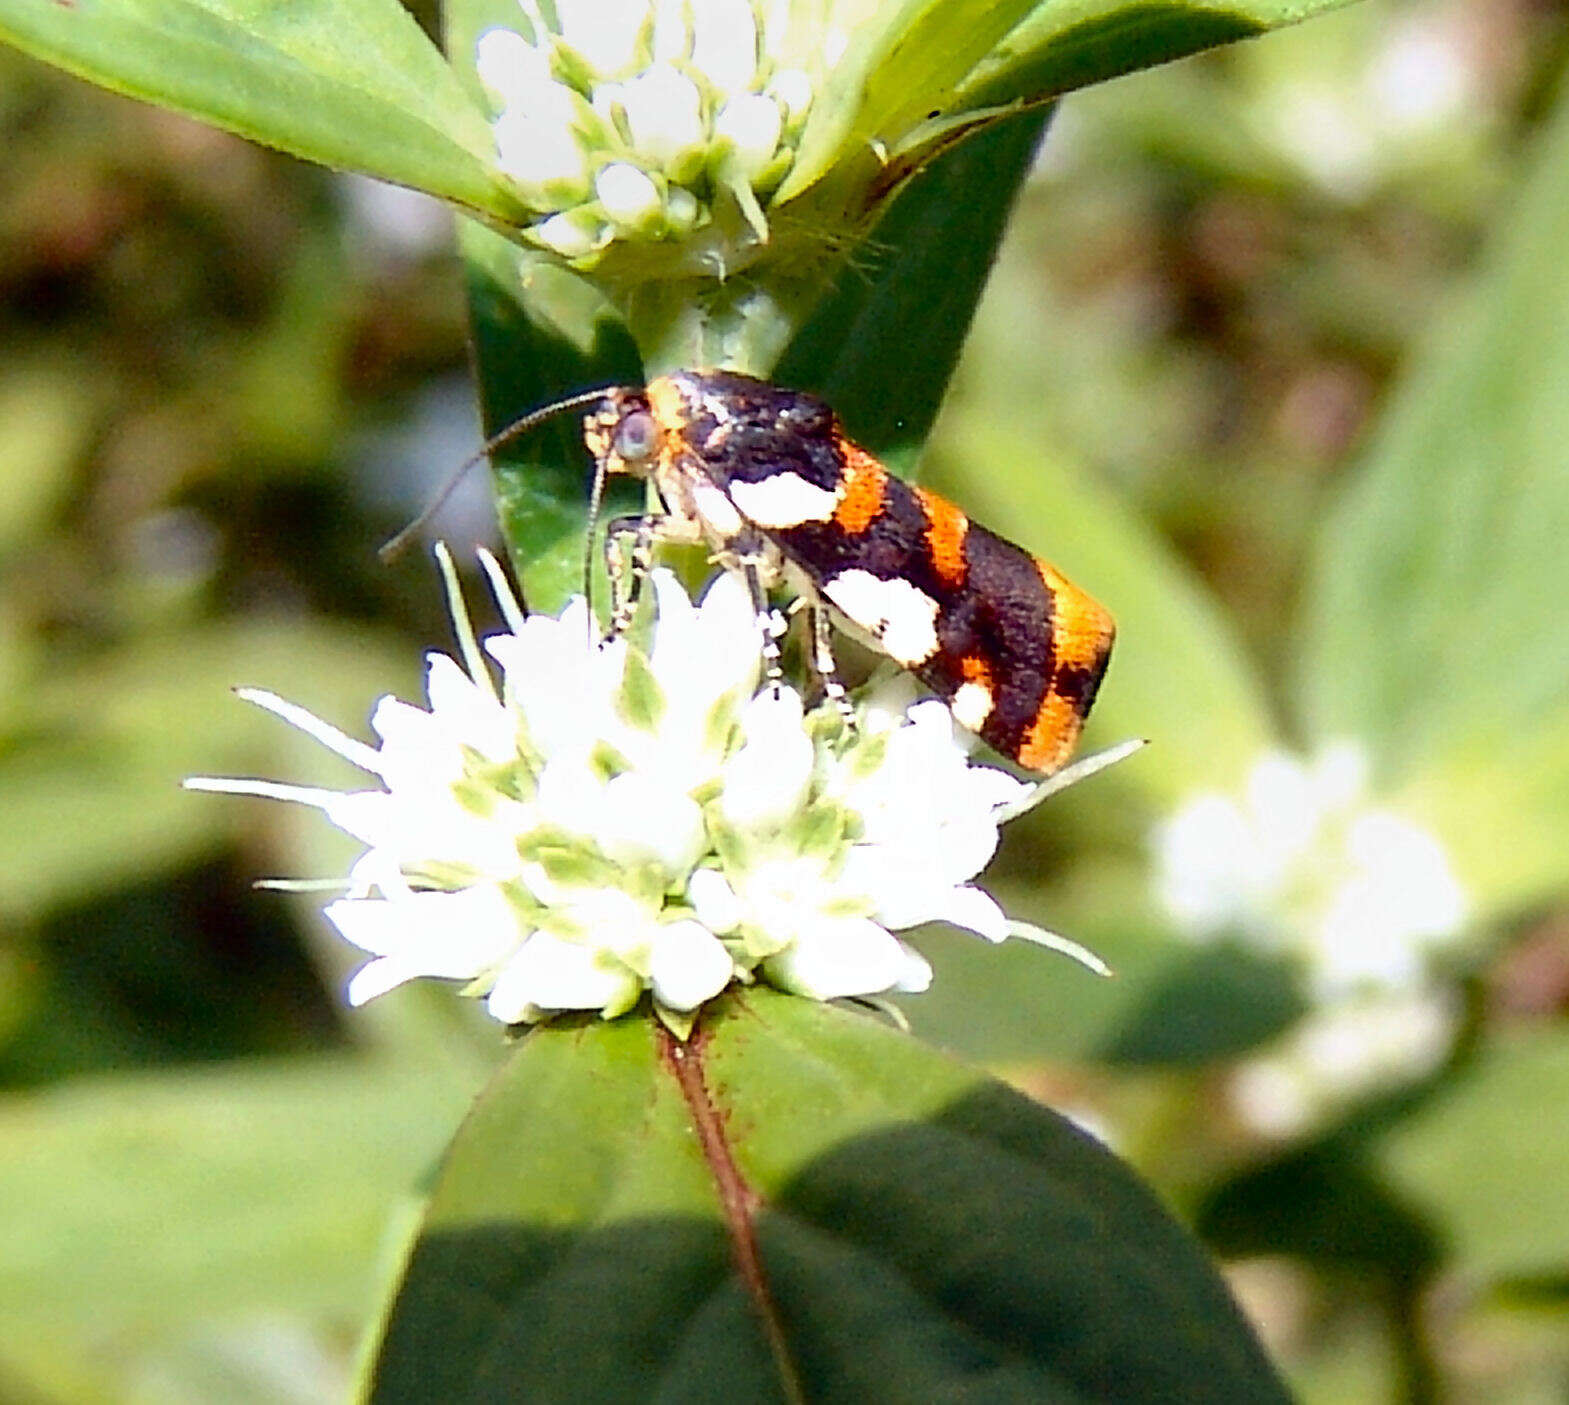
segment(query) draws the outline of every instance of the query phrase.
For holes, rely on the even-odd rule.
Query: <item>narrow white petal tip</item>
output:
[[[1007,935],[1031,942],[1069,957],[1099,976],[1111,978],[1115,973],[1100,957],[1082,945],[1067,938],[1031,924],[1019,921],[1009,921]]]
[[[270,691],[256,688],[242,687],[235,689],[236,696],[269,712],[308,735],[361,769],[373,773],[379,773],[379,758],[376,750],[321,719],[306,709],[283,699]]]
[[[197,777],[187,777],[182,783],[183,789],[199,792],[229,794],[284,801],[320,808],[338,797],[339,792],[256,779],[225,777]]]
[[[510,631],[515,634],[521,630],[527,619],[527,613],[517,594],[513,589],[504,568],[492,552],[482,546],[476,549],[476,555],[488,579],[499,610]]]
[[[1024,815],[1052,796],[1134,755],[1148,744],[1147,739],[1133,738],[1082,758],[1038,783],[1023,795],[998,807],[995,813],[997,823],[1002,824]]]

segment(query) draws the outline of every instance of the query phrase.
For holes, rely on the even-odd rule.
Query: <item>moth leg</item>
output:
[[[605,566],[610,586],[610,613],[608,638],[616,639],[626,632],[635,616],[644,583],[652,566],[654,542],[660,534],[663,517],[654,513],[613,518],[607,523],[604,545]]]
[[[811,599],[804,604],[809,634],[809,655],[811,667],[818,679],[824,696],[838,712],[846,727],[853,730],[855,726],[855,716],[847,695],[847,691],[839,674],[832,644],[831,623],[827,610],[819,600]]]
[[[783,677],[781,639],[787,630],[788,623],[782,611],[770,603],[763,577],[764,565],[759,560],[742,558],[737,564],[746,582],[753,609],[760,629],[764,684],[776,693],[781,689]]]
[[[607,638],[614,639],[624,633],[634,619],[644,583],[652,567],[654,545],[659,542],[686,545],[700,544],[703,540],[701,525],[692,519],[667,510],[611,519],[607,524],[604,546],[606,570],[611,584],[611,615]]]

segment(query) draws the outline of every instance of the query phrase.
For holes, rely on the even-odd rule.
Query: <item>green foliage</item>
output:
[[[1123,631],[1089,744],[1149,734],[1147,752],[1013,827],[992,885],[1008,911],[1086,941],[1117,970],[1103,981],[1039,949],[934,933],[935,989],[905,1003],[919,1033],[1011,1069],[1051,1101],[1101,1113],[1131,1161],[1225,1253],[1260,1257],[1237,1276],[1307,1401],[1383,1400],[1425,1378],[1456,1397],[1556,1400],[1563,1382],[1562,938],[1569,733],[1564,706],[1562,592],[1563,118],[1515,198],[1513,133],[1538,123],[1563,23],[1519,7],[1460,7],[1497,67],[1449,125],[1386,142],[1363,72],[1418,4],[1365,10],[1077,99],[1048,153],[961,369],[933,462],[918,462],[1040,118],[1025,114],[955,146],[907,187],[810,317],[761,339],[778,378],[824,392],[863,442],[1055,562],[1114,607]],[[442,265],[343,240],[337,186],[56,81],[14,56],[0,56],[0,338],[8,348],[0,386],[0,782],[8,875],[0,901],[0,1070],[37,1085],[84,1066],[228,1055],[294,1047],[289,1063],[153,1069],[9,1092],[0,1106],[0,1397],[70,1401],[275,1400],[284,1386],[213,1347],[233,1323],[321,1353],[300,1394],[328,1400],[403,1208],[482,1066],[446,991],[399,991],[324,1033],[242,956],[239,881],[192,913],[177,897],[180,878],[225,856],[234,873],[341,874],[309,813],[180,794],[181,772],[218,770],[337,783],[278,727],[225,697],[232,682],[271,684],[355,732],[373,695],[417,696],[415,648],[444,641],[423,566],[389,577],[370,564],[399,511],[334,437],[404,403],[463,356]],[[1230,786],[1260,748],[1351,733],[1375,739],[1392,803],[1437,827],[1479,904],[1478,944],[1463,960],[1495,993],[1477,1017],[1477,1052],[1412,1099],[1305,1148],[1264,1149],[1227,1118],[1226,1071],[1297,1017],[1301,996],[1274,966],[1175,944],[1148,891],[1147,825],[1193,789]],[[941,1333],[941,1292],[985,1303],[962,1273],[978,1263],[1080,1306],[1100,1282],[1052,1214],[1108,1200],[1172,1244],[1122,1170],[1064,1127],[888,1033],[803,1005],[804,1040],[880,1070],[876,1088],[778,1038],[779,1022],[724,1024],[708,1072],[735,1104],[731,1146],[768,1203],[759,1238],[810,1370],[850,1370],[828,1347],[846,1322],[902,1350],[874,1386],[931,1364],[889,1321]],[[620,1362],[672,1326],[657,1293],[672,1284],[693,1351],[718,1341],[734,1396],[764,1396],[774,1378],[681,1104],[644,1029],[551,1030],[519,1051],[442,1182],[415,1267],[462,1330],[547,1334],[571,1363]],[[284,92],[273,144],[424,187],[505,221],[480,110],[396,7],[333,6],[326,48],[292,49],[326,7],[251,7],[244,50],[205,62],[241,7],[0,4],[0,29],[32,52],[244,132]],[[650,374],[611,303],[475,223],[462,236],[489,425],[557,394]],[[999,91],[1039,95],[1296,15],[1304,7],[1085,4],[1037,5],[1006,52],[970,71],[924,138],[941,143]],[[500,502],[537,608],[577,587],[586,465],[571,416],[501,456]],[[1343,183],[1315,169],[1301,93],[1335,96],[1373,155]],[[336,990],[346,952],[316,962],[308,902],[266,896],[294,981]],[[214,561],[178,573],[149,532],[167,517],[211,533]],[[1434,309],[1438,319],[1359,464],[1341,462]],[[480,1322],[463,1290],[521,1270],[541,1273]],[[1466,298],[1449,297],[1497,210],[1512,226]],[[197,993],[217,969],[255,1020],[204,1017]],[[450,27],[460,68],[479,24],[517,13],[497,0]],[[160,965],[171,932],[236,964]],[[115,901],[136,915],[113,948],[90,945]],[[1018,1319],[987,1317],[962,1351],[992,1351]],[[554,1132],[560,1099],[590,1131],[580,1151]],[[676,1356],[665,1379],[703,1397],[692,1356]],[[494,1165],[472,1143],[480,1127],[511,1128]],[[1512,955],[1503,916],[1546,915]],[[888,7],[942,24],[968,7]],[[1215,1305],[1213,1282],[1195,1268],[1189,1300]]]
[[[1562,843],[1541,841],[1569,823],[1569,762],[1562,743],[1569,706],[1569,620],[1560,604],[1569,592],[1569,481],[1563,447],[1569,435],[1569,408],[1561,389],[1569,370],[1569,298],[1560,263],[1569,232],[1569,106],[1562,106],[1535,153],[1533,171],[1469,296],[1445,308],[1393,401],[1363,469],[1325,520],[1307,598],[1309,638],[1300,679],[1308,720],[1316,735],[1364,737],[1390,780],[1407,782],[1439,817],[1476,890],[1495,911],[1562,890],[1569,873]],[[1503,755],[1513,764],[1497,769],[1487,762]]]
[[[704,1018],[699,1043],[678,1055],[642,1021],[546,1028],[529,1036],[486,1093],[449,1151],[394,1306],[367,1394],[373,1402],[505,1400],[526,1380],[530,1399],[929,1399],[976,1391],[988,1399],[1285,1399],[1212,1270],[1144,1188],[1102,1146],[1045,1110],[867,1018],[756,989]]]
[[[281,6],[264,0],[94,0],[90,3],[37,4],[30,0],[0,0],[0,35],[28,52],[121,93],[155,102],[299,156],[429,191],[466,208],[503,220],[518,217],[519,207],[490,161],[490,131],[480,110],[466,98],[452,73],[406,11],[393,0],[313,0]]]
[[[1441,1226],[1446,1248],[1474,1273],[1514,1280],[1562,1280],[1569,1262],[1569,1228],[1564,1213],[1565,1172],[1569,1165],[1569,1130],[1560,1114],[1569,1096],[1569,1036],[1559,1027],[1504,1038],[1481,1052],[1454,1082],[1379,1138],[1375,1151],[1378,1164],[1390,1183],[1434,1225]]]
[[[461,1105],[462,1083],[436,1068],[340,1058],[211,1073],[112,1078],[8,1103],[0,1119],[0,1234],[8,1248],[0,1272],[0,1338],[12,1346],[31,1332],[86,1326],[105,1316],[165,1324],[200,1313],[237,1313],[293,1300],[316,1309],[362,1313],[373,1305],[376,1261],[395,1211],[437,1155]]]
[[[1129,3],[1125,0],[1097,0],[1069,5],[1031,0],[991,3],[986,0],[905,0],[901,4],[876,6],[834,70],[825,100],[815,107],[803,134],[800,159],[775,199],[783,205],[825,179],[834,185],[833,168],[889,159],[885,181],[919,169],[938,151],[1002,107],[1046,101],[1078,88],[1330,10],[1346,0],[1236,0],[1230,3]]]

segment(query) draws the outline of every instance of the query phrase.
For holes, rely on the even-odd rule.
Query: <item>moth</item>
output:
[[[817,397],[734,372],[685,370],[658,377],[642,387],[612,387],[573,395],[528,413],[495,435],[458,469],[421,515],[381,549],[389,560],[428,523],[464,472],[497,448],[563,412],[590,405],[583,436],[596,465],[589,518],[597,520],[607,477],[626,474],[652,484],[659,510],[607,523],[606,547],[612,587],[611,633],[629,626],[656,541],[705,544],[719,564],[745,578],[763,630],[763,659],[771,677],[779,677],[779,615],[769,606],[769,592],[782,583],[792,588],[810,617],[810,659],[828,694],[848,710],[833,660],[830,619],[914,674],[948,704],[957,722],[1027,770],[1052,774],[1071,756],[1106,669],[1116,630],[1109,612],[1049,564],[970,520],[960,508],[934,492],[907,484],[847,437],[833,409]]]
[[[769,619],[768,591],[788,585],[810,611],[811,658],[830,695],[843,700],[832,658],[829,617],[915,675],[948,704],[958,722],[1027,770],[1050,774],[1070,757],[1108,664],[1115,628],[1109,612],[1050,565],[970,520],[960,508],[934,492],[905,483],[847,437],[835,412],[816,397],[737,373],[685,370],[656,378],[643,387],[607,389],[584,420],[585,442],[596,463],[596,503],[607,476],[626,474],[651,482],[660,510],[607,524],[613,582],[629,579],[612,612],[612,630],[626,626],[655,540],[705,543],[720,564],[745,576],[761,619]],[[765,632],[765,655],[777,673],[777,629]]]

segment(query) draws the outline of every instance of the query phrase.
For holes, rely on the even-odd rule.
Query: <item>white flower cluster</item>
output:
[[[1182,931],[1199,941],[1231,936],[1262,952],[1294,958],[1304,971],[1315,1007],[1273,1045],[1235,1068],[1229,1082],[1229,1100],[1240,1122],[1264,1137],[1299,1137],[1366,1096],[1425,1075],[1446,1056],[1459,1025],[1458,1004],[1444,983],[1435,958],[1454,948],[1465,924],[1467,903],[1437,838],[1405,818],[1367,803],[1365,758],[1357,748],[1342,743],[1309,762],[1277,752],[1264,756],[1251,770],[1240,799],[1212,793],[1196,796],[1156,832],[1159,893]]]
[[[1409,990],[1426,979],[1431,957],[1452,946],[1466,921],[1466,899],[1435,836],[1389,810],[1366,804],[1366,761],[1353,745],[1337,745],[1309,764],[1280,752],[1266,755],[1252,768],[1240,800],[1217,793],[1197,795],[1155,831],[1159,895],[1182,929],[1197,940],[1233,936],[1267,953],[1283,953],[1301,962],[1315,998],[1328,1002],[1353,992]]]
[[[583,267],[591,264],[614,240],[679,240],[702,234],[731,213],[738,216],[715,249],[734,245],[739,234],[761,244],[769,233],[762,204],[789,171],[815,87],[807,72],[774,65],[790,6],[734,0],[560,0],[555,6],[520,0],[520,29],[491,28],[478,38],[478,76],[500,108],[494,123],[497,162],[540,218],[523,232],[537,244]]]
[[[1377,992],[1352,997],[1312,1012],[1265,1053],[1245,1061],[1232,1073],[1227,1093],[1238,1120],[1257,1134],[1274,1139],[1290,1139],[1321,1125],[1366,1096],[1409,1083],[1434,1071],[1450,1052],[1461,1024],[1461,1004],[1452,991],[1434,987],[1396,992]]]
[[[819,999],[924,989],[932,972],[895,931],[944,920],[993,941],[1020,934],[1069,950],[1069,944],[1009,923],[991,897],[969,883],[994,853],[1001,818],[1027,804],[1035,790],[998,769],[973,764],[945,706],[898,686],[861,701],[853,728],[831,707],[804,713],[799,694],[785,686],[759,691],[760,627],[742,583],[721,574],[696,607],[669,571],[652,574],[656,616],[646,648],[628,639],[597,643],[581,597],[557,617],[521,615],[494,560],[484,557],[510,630],[476,643],[454,584],[451,588],[464,665],[439,652],[428,658],[428,710],[385,697],[371,718],[380,746],[360,743],[270,693],[243,693],[379,778],[379,788],[345,793],[252,780],[194,778],[190,786],[311,804],[369,847],[326,914],[348,940],[373,956],[351,979],[349,997],[356,1004],[420,975],[464,979],[497,1019],[513,1024],[567,1009],[623,1013],[650,990],[657,1010],[676,1021],[735,980],[762,979]],[[498,690],[483,654],[501,668]]]

